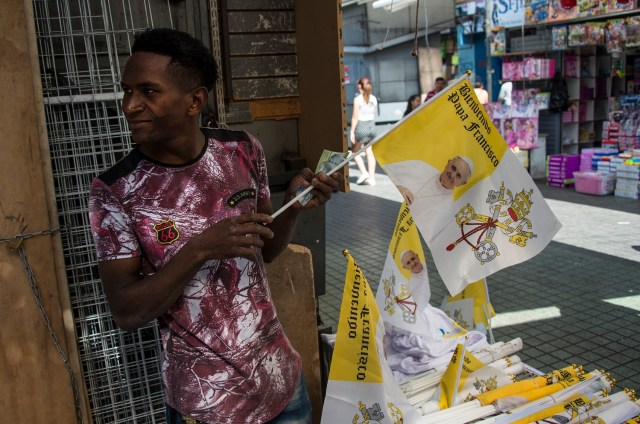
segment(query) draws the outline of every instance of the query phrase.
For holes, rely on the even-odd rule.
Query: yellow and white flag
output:
[[[480,280],[503,268],[525,261],[542,251],[561,227],[528,173],[513,154],[477,99],[467,76],[460,78],[398,123],[388,132],[372,142],[375,155],[382,168],[406,199],[417,226],[429,247],[436,266],[450,294],[456,295],[468,284]]]
[[[414,333],[428,332],[428,325],[425,321],[422,312],[429,303],[431,294],[425,256],[423,251],[419,233],[407,204],[403,203],[399,211],[393,234],[390,241],[387,255],[376,294],[376,300],[379,306],[383,322]]]
[[[486,365],[465,348],[463,344],[458,344],[453,354],[437,390],[433,397],[432,402],[437,404],[438,409],[443,410],[470,400],[481,393],[485,393],[504,385],[512,381],[511,377],[504,372],[488,365]]]
[[[348,262],[343,297],[324,404],[321,422],[329,424],[347,422],[374,422],[394,424],[419,422],[420,413],[412,407],[395,380],[384,356],[383,344],[384,328],[376,302],[370,287],[360,268],[348,254]]]
[[[485,278],[468,285],[459,293],[455,296],[447,296],[443,306],[443,310],[449,309],[454,311],[456,304],[469,300],[472,302],[472,322],[470,326],[464,325],[453,316],[454,320],[465,329],[470,330],[481,324],[484,328],[488,328],[489,324],[488,320],[496,316],[495,312],[490,302],[487,284]],[[449,308],[445,308],[444,305],[449,305]]]

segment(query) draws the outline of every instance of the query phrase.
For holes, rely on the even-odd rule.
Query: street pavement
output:
[[[547,187],[543,181],[536,181],[544,197],[563,226],[552,242],[537,256],[523,263],[501,270],[487,278],[491,302],[497,314],[492,321],[492,332],[496,341],[508,341],[518,337],[523,340],[524,348],[518,354],[527,365],[544,372],[574,364],[583,365],[586,370],[601,369],[610,373],[620,388],[640,389],[640,225],[640,201],[612,196],[595,196],[578,193],[573,189]],[[355,185],[359,173],[353,162],[349,165],[351,192],[336,194],[326,206],[326,281],[325,294],[319,297],[320,319],[336,331],[347,265],[341,251],[347,248],[360,265],[375,294],[402,199],[394,186],[380,170],[376,174],[377,185]],[[446,289],[424,245],[432,293],[431,304],[438,306],[446,294]]]

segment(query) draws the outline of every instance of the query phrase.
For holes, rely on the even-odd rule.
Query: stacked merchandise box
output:
[[[592,163],[591,170],[598,170],[600,165],[598,164],[602,161],[610,161],[611,157],[614,157],[618,155],[618,151],[616,150],[605,148],[594,148],[590,151],[592,151]],[[610,170],[610,172],[615,172],[615,170]]]
[[[612,173],[615,177],[616,168],[612,166],[611,157],[607,156],[605,156],[600,159],[596,164],[596,171],[600,173],[604,173],[607,174]]]
[[[575,182],[573,173],[579,170],[580,162],[580,156],[575,154],[556,154],[547,156],[547,185],[554,187],[573,187]]]
[[[611,158],[617,157],[618,153],[617,149],[604,147],[602,148],[582,148],[580,155],[580,162],[579,171],[585,171],[600,170],[602,171],[615,173],[615,169],[608,169]],[[603,161],[608,163],[599,164]]]
[[[624,163],[625,159],[619,156],[611,156],[609,162],[609,170],[612,174],[616,175],[618,165]]]
[[[523,61],[523,78],[528,80],[549,79],[553,77],[555,70],[555,59],[540,58],[534,57],[526,57]]]
[[[504,80],[509,81],[515,81],[522,80],[524,71],[524,65],[522,61],[515,62],[502,62],[502,76]]]
[[[576,192],[597,195],[607,195],[613,193],[616,182],[616,178],[615,174],[605,172],[583,171],[583,172],[574,172],[575,182],[575,188]]]
[[[640,194],[640,161],[634,162],[632,159],[618,165],[616,171],[616,180],[617,180],[615,192],[615,196],[638,199]]]
[[[580,160],[579,171],[589,171],[593,170],[592,166],[593,160],[593,149],[591,148],[583,148],[580,155]]]
[[[602,147],[618,150],[619,146],[619,142],[620,124],[617,119],[620,119],[620,114],[616,113],[612,113],[609,121],[603,121],[603,127],[601,136],[602,140]]]

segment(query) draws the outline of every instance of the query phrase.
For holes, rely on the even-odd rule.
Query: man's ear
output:
[[[199,115],[206,105],[208,97],[208,91],[206,87],[201,86],[196,88],[190,92],[191,102],[188,110],[190,115]]]

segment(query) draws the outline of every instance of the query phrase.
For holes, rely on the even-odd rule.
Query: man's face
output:
[[[440,182],[443,187],[450,189],[466,184],[471,175],[471,171],[467,163],[459,157],[454,158],[449,160],[444,170],[440,176]]]
[[[401,260],[403,268],[409,271],[414,274],[420,273],[423,269],[423,265],[420,261],[418,256],[415,252],[411,251],[407,251],[402,255]]]
[[[437,80],[435,83],[435,88],[436,92],[440,92],[441,91],[445,88],[446,84],[444,80]]]
[[[124,92],[122,107],[130,128],[134,142],[140,144],[148,144],[169,141],[180,135],[184,135],[185,124],[190,120],[187,112],[191,97],[179,87],[177,81],[166,72],[171,57],[147,52],[136,52],[129,58],[122,78],[121,85]]]

